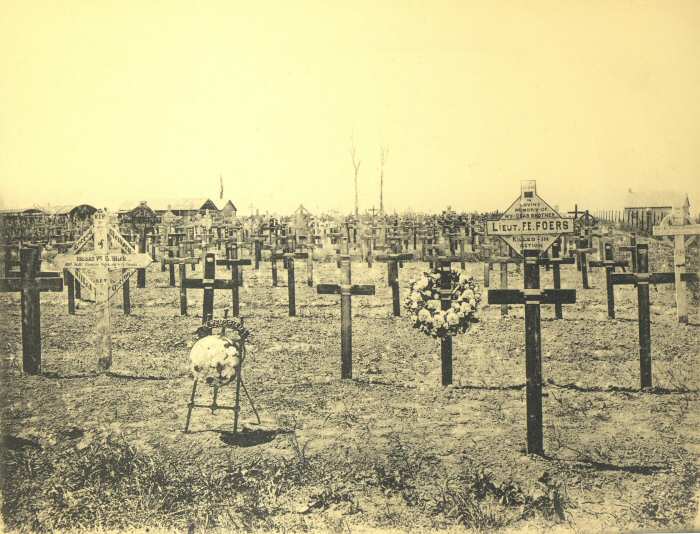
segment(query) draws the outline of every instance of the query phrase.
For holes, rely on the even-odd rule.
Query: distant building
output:
[[[224,201],[218,201],[219,210],[220,214],[225,217],[235,217],[237,213],[237,208],[231,200]]]
[[[219,209],[211,199],[204,197],[199,197],[195,198],[165,199],[151,199],[146,201],[147,206],[153,210],[158,215],[162,215],[169,211],[177,217],[192,217],[198,214],[203,214],[207,212],[218,213]],[[129,212],[137,207],[140,204],[132,202],[123,204],[119,209],[119,213]]]
[[[631,224],[640,223],[645,226],[658,224],[663,218],[671,212],[673,208],[682,208],[689,209],[690,204],[689,199],[687,194],[670,191],[657,191],[633,192],[630,188],[625,199],[623,217],[624,221]]]

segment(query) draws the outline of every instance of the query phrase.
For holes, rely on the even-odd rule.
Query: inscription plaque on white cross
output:
[[[682,280],[685,271],[686,259],[686,246],[691,245],[700,234],[700,224],[694,224],[686,208],[675,208],[658,225],[653,227],[653,235],[658,236],[673,237],[674,245],[674,265],[677,312],[677,318],[680,323],[688,324],[688,313],[687,300]]]
[[[137,253],[132,246],[121,236],[115,223],[107,211],[99,210],[93,216],[93,227],[87,230],[75,244],[68,254],[59,255],[54,258],[54,263],[60,270],[67,269],[79,280],[84,289],[92,293],[97,306],[96,347],[99,368],[106,371],[110,368],[112,359],[111,334],[111,325],[109,303],[111,298],[137,269],[146,267],[153,261],[147,253]],[[94,251],[82,251],[90,241],[90,237],[94,242]],[[119,277],[113,282],[110,275],[111,271],[119,271]]]
[[[502,215],[499,219],[486,221],[486,235],[498,237],[508,244],[516,253],[522,256],[524,250],[537,250],[543,253],[551,246],[560,235],[574,233],[574,221],[570,218],[563,218],[537,194],[535,180],[521,181],[521,194]]]

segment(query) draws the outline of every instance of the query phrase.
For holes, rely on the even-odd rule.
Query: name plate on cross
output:
[[[561,217],[558,212],[543,200],[536,192],[536,183],[533,179],[521,182],[521,194],[498,219],[486,221],[486,235],[499,237],[518,254],[522,256],[525,249],[537,250],[543,253],[553,244],[561,234],[574,234],[574,219]]]

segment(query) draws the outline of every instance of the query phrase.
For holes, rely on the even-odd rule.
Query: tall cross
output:
[[[579,238],[577,241],[577,246],[575,250],[577,261],[577,267],[581,272],[583,289],[590,289],[588,277],[588,269],[587,254],[594,252],[596,249],[586,246],[587,242],[586,238]]]
[[[393,254],[379,255],[375,257],[378,262],[387,262],[387,281],[388,285],[392,290],[392,301],[393,315],[397,317],[400,316],[400,298],[399,275],[399,269],[402,264],[401,262],[407,260],[412,260],[415,256],[412,254],[391,253]]]
[[[628,260],[615,260],[613,254],[613,248],[612,243],[606,242],[604,245],[604,260],[593,261],[589,262],[591,267],[605,267],[606,279],[607,309],[608,318],[615,319],[614,289],[613,280],[612,276],[616,267],[624,268],[628,266]]]
[[[352,296],[369,295],[375,295],[375,285],[353,285],[351,281],[351,264],[349,255],[341,256],[342,282],[339,284],[317,284],[317,294],[341,294],[341,379],[352,379]]]
[[[540,250],[524,249],[524,289],[497,289],[488,291],[488,304],[525,304],[525,332],[527,427],[527,452],[533,454],[544,455],[543,442],[542,407],[542,360],[541,337],[541,304],[572,304],[576,302],[576,291],[572,289],[540,289],[540,274],[538,260]]]
[[[434,264],[439,271],[440,275],[440,292],[441,308],[443,311],[450,310],[452,303],[451,263],[460,261],[464,258],[460,256],[429,256],[424,259]],[[453,355],[452,338],[450,335],[441,338],[441,371],[442,385],[445,386],[452,384],[453,380],[453,363],[452,359]]]
[[[287,262],[287,271],[288,279],[287,283],[288,291],[288,310],[289,316],[296,316],[295,291],[295,272],[294,259],[308,259],[309,254],[305,252],[285,252],[287,253],[273,254],[273,261],[277,259],[282,259]]]
[[[23,364],[23,371],[28,374],[39,374],[41,370],[40,297],[40,293],[46,291],[61,292],[63,288],[63,282],[58,273],[40,273],[38,268],[40,261],[40,250],[36,247],[29,247],[20,249],[20,270],[17,275],[0,279],[0,292],[21,292],[21,316]]]
[[[69,269],[82,286],[94,293],[97,310],[96,341],[96,349],[98,357],[98,368],[106,371],[110,368],[112,360],[111,323],[109,302],[111,298],[136,269],[146,267],[153,261],[148,254],[136,252],[132,246],[121,236],[116,226],[111,221],[108,212],[100,210],[93,215],[93,227],[87,230],[76,242],[69,254],[55,256],[54,263],[60,269]],[[90,252],[81,252],[92,237],[95,249]],[[119,271],[120,275],[116,282],[111,282],[110,271]]]
[[[232,311],[232,315],[237,318],[240,314],[240,308],[239,287],[242,286],[242,277],[239,273],[239,268],[243,266],[247,266],[251,265],[251,259],[238,259],[238,247],[236,242],[228,243],[227,250],[228,259],[216,260],[216,265],[224,265],[231,269]]]
[[[688,324],[688,314],[686,293],[681,281],[685,269],[686,259],[686,246],[689,245],[700,236],[700,224],[692,224],[692,221],[686,209],[676,208],[661,221],[659,225],[653,227],[653,235],[658,236],[672,236],[674,243],[674,266],[675,286],[677,310],[677,316],[679,323]]]
[[[637,273],[615,273],[611,275],[613,285],[636,285],[638,295],[638,312],[641,388],[652,388],[652,362],[649,284],[675,283],[675,273],[648,273],[648,244],[637,244]],[[699,276],[695,273],[682,273],[679,281],[696,281]]]
[[[207,321],[213,318],[214,302],[214,290],[225,289],[232,289],[238,285],[238,279],[226,280],[216,278],[216,262],[214,253],[207,253],[204,258],[203,279],[192,279],[184,277],[180,278],[181,292],[181,314],[182,312],[182,294],[185,299],[184,306],[186,311],[187,306],[186,295],[186,289],[203,289],[202,320],[202,324],[206,327]]]
[[[559,238],[552,246],[552,257],[540,257],[538,261],[540,265],[552,266],[553,282],[553,286],[555,290],[561,289],[561,273],[560,271],[561,265],[574,263],[574,258],[570,257],[561,257],[561,242]],[[555,302],[555,319],[562,319],[563,315],[562,302]]]

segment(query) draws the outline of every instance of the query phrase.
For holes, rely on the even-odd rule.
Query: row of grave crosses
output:
[[[559,243],[555,241],[551,257],[545,257],[538,248],[518,248],[518,244],[534,242],[524,233],[513,242],[523,258],[524,286],[522,290],[505,288],[489,291],[488,303],[504,305],[521,304],[525,306],[528,451],[543,454],[541,394],[542,390],[540,304],[554,304],[557,318],[561,318],[561,305],[576,302],[575,289],[560,289],[559,267],[572,262],[571,258],[561,257]],[[93,294],[99,311],[97,329],[99,365],[107,369],[111,361],[109,299],[120,286],[124,286],[133,270],[147,267],[151,260],[145,253],[137,252],[123,238],[106,213],[97,212],[93,227],[77,240],[69,253],[57,257],[55,265],[70,272],[73,279]],[[682,308],[682,282],[698,278],[695,273],[684,273],[685,245],[700,233],[700,225],[684,224],[690,222],[686,216],[675,212],[654,231],[658,235],[673,236],[675,273],[648,273],[648,249],[646,244],[637,244],[634,253],[636,272],[615,274],[615,267],[626,267],[628,262],[612,259],[612,244],[606,243],[602,260],[590,262],[590,267],[605,267],[609,317],[614,317],[614,285],[636,284],[638,295],[641,384],[643,388],[651,387],[651,334],[649,314],[649,283],[676,283],[679,321],[687,323],[687,311]],[[61,291],[63,286],[58,273],[41,273],[37,248],[25,247],[21,252],[19,277],[6,265],[2,291],[22,291],[23,339],[23,356],[27,372],[38,372],[40,368],[39,321],[39,292],[44,291]],[[202,321],[206,322],[213,317],[213,290],[231,289],[234,315],[239,315],[238,294],[243,279],[237,269],[251,263],[251,259],[238,259],[237,243],[228,243],[226,259],[217,260],[212,252],[205,253],[202,279],[187,278],[185,261],[180,263],[181,313],[187,313],[186,289],[204,289]],[[350,256],[341,254],[342,284],[318,284],[318,294],[341,294],[341,376],[347,378],[352,376],[351,339],[351,296],[374,295],[375,286],[351,284]],[[394,315],[400,314],[398,271],[402,261],[414,258],[411,254],[389,253],[375,259],[387,262],[387,283],[391,287]],[[426,257],[441,272],[441,297],[443,309],[450,306],[449,274],[451,263],[464,260],[464,256],[434,254]],[[295,315],[294,278],[294,259],[309,259],[309,254],[296,252],[278,252],[273,250],[270,257],[273,262],[281,259],[286,265],[288,274],[289,314]],[[444,338],[441,343],[443,385],[452,382],[452,338]],[[553,268],[554,289],[540,289],[540,265]],[[500,219],[512,228],[532,229],[527,221],[512,217]],[[216,279],[216,264],[231,268],[231,280]],[[539,219],[554,228],[557,222],[566,230],[563,220],[545,210],[551,220]],[[549,234],[537,234],[536,244],[547,242]],[[119,280],[112,282],[109,272],[120,271]],[[589,267],[579,258],[580,269],[586,273]],[[501,264],[506,270],[510,259],[505,257]],[[585,256],[584,243],[576,254]],[[493,225],[493,231],[498,235],[499,225]],[[85,248],[92,241],[93,251]]]

